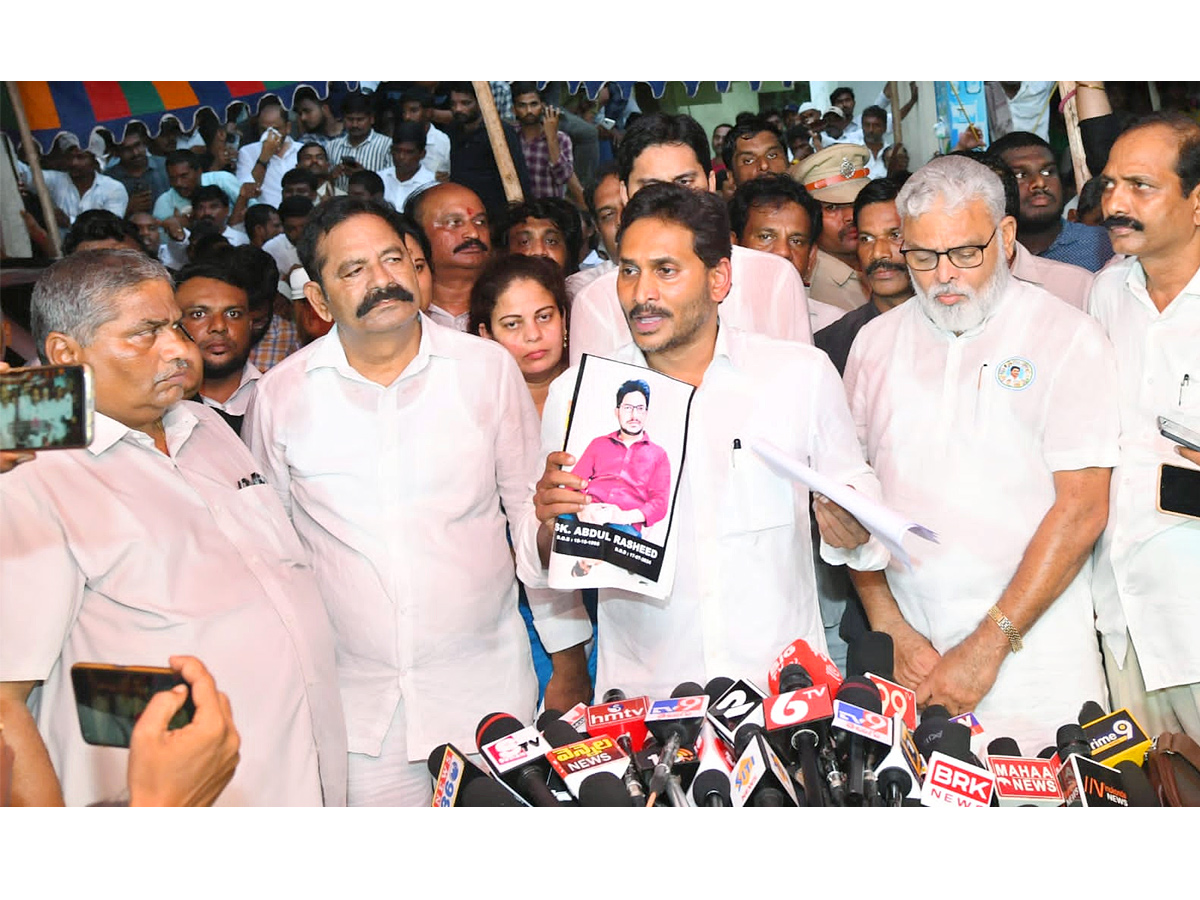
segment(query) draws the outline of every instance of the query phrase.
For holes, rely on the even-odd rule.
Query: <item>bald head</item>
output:
[[[453,183],[444,183],[430,187],[410,198],[405,212],[429,239],[435,279],[450,269],[480,270],[490,255],[491,243],[488,218],[482,202],[474,192],[464,186]]]

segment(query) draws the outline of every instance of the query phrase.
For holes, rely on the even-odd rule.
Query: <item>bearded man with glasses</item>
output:
[[[952,715],[974,710],[989,733],[1012,736],[1029,754],[1054,741],[1058,725],[1073,721],[1083,701],[1107,697],[1090,600],[1091,550],[1107,519],[1110,472],[1119,455],[1116,368],[1113,349],[1095,322],[1049,293],[1011,277],[1006,260],[1016,235],[1016,221],[1005,213],[1005,195],[999,176],[973,160],[943,156],[909,178],[895,200],[902,224],[902,252],[917,298],[865,324],[851,348],[844,379],[861,443],[882,484],[884,502],[941,534],[941,543],[916,546],[910,571],[893,562],[884,572],[851,572],[873,629],[888,632],[895,642],[895,679],[916,690],[918,706],[942,704]]]

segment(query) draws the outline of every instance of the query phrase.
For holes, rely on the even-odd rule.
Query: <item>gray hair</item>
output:
[[[1006,213],[1005,191],[1001,179],[985,165],[964,157],[951,155],[936,158],[917,170],[905,183],[896,197],[896,208],[902,220],[918,217],[928,212],[940,200],[947,210],[958,210],[979,199],[985,203],[994,225],[998,225]]]
[[[56,332],[68,335],[85,347],[91,344],[99,328],[117,316],[115,300],[120,295],[148,281],[162,280],[173,286],[172,275],[163,265],[140,251],[100,249],[80,251],[56,262],[43,273],[33,288],[31,324],[39,355],[43,363],[48,363],[45,346],[49,333]]]

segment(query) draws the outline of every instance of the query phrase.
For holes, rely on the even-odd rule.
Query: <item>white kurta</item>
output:
[[[792,264],[780,256],[733,245],[731,258],[732,283],[729,293],[719,306],[720,322],[739,329],[786,340],[812,344],[812,336],[804,283]],[[618,298],[616,287],[618,273],[615,268],[580,288],[572,300],[569,330],[571,363],[576,366],[584,353],[612,358],[616,350],[633,340]]]
[[[986,323],[957,337],[935,328],[915,299],[866,323],[853,344],[845,374],[846,390],[867,458],[878,472],[886,504],[940,533],[941,544],[913,541],[914,571],[908,572],[894,562],[887,571],[888,583],[906,620],[944,654],[977,628],[1012,578],[1033,535],[1055,500],[1053,472],[1115,465],[1118,451],[1115,362],[1111,345],[1088,317],[1038,288],[1011,279],[999,304]],[[988,734],[1012,736],[1031,755],[1054,740],[1057,727],[1074,720],[1084,700],[1105,701],[1106,692],[1093,622],[1089,562],[1026,635],[1023,650],[1006,658],[996,683],[976,709]]]
[[[1126,624],[1135,646],[1148,690],[1200,682],[1200,522],[1157,512],[1159,464],[1197,468],[1174,452],[1174,443],[1159,434],[1156,421],[1160,415],[1200,432],[1200,271],[1161,314],[1146,293],[1144,270],[1134,258],[1097,273],[1090,309],[1116,346],[1122,431],[1120,464],[1112,481],[1109,524],[1099,546],[1094,590],[1099,629],[1118,660],[1125,659]]]
[[[88,745],[82,741],[70,677],[70,665],[82,661],[166,667],[170,655],[187,654],[201,658],[230,702],[241,743],[239,766],[216,805],[345,805],[346,796],[346,735],[335,670],[333,637],[307,557],[270,486],[252,482],[255,461],[218,414],[197,404],[182,401],[163,418],[170,458],[155,449],[149,436],[96,413],[94,443],[87,449],[50,452],[0,478],[0,681],[45,681],[34,693],[36,720],[70,806],[115,798],[126,786],[128,750]]]
[[[423,316],[419,354],[387,388],[365,378],[348,364],[337,327],[276,365],[260,379],[242,431],[269,482],[274,485],[308,550],[337,636],[338,665],[351,752],[377,756],[402,695],[409,759],[423,761],[434,746],[446,741],[473,752],[475,726],[486,713],[504,711],[530,722],[538,692],[504,523],[532,513],[532,477],[538,466],[538,419],[530,394],[511,355],[498,344],[439,327]],[[563,649],[548,630],[540,631],[549,651]]]
[[[664,601],[613,588],[599,590],[596,696],[615,686],[631,696],[667,697],[676,685],[688,679],[702,684],[719,675],[765,683],[771,663],[788,643],[800,637],[824,652],[825,642],[814,582],[808,489],[774,474],[749,448],[752,438],[762,438],[827,475],[878,498],[878,481],[863,460],[837,374],[825,353],[810,346],[772,339],[722,325],[713,358],[692,401],[686,451],[665,564],[676,566],[672,591]],[[578,368],[571,368],[552,384],[543,415],[542,452],[561,449]],[[865,569],[882,568],[888,552],[874,539],[850,553],[822,545],[822,556],[833,564],[846,563]],[[631,342],[614,354],[618,360],[646,366],[643,354]],[[525,564],[536,564],[536,547],[528,541],[517,546]],[[578,626],[578,641],[589,636],[585,616]]]

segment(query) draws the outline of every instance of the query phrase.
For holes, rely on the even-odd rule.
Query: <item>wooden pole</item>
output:
[[[1079,125],[1079,119],[1076,101],[1074,94],[1076,87],[1076,81],[1059,81],[1058,86],[1060,96],[1069,98],[1064,105],[1063,111],[1074,169],[1077,193],[1082,190],[1083,185],[1089,180],[1091,176],[1087,166],[1086,155],[1083,145]]]
[[[39,198],[47,233],[56,258],[62,258],[62,250],[59,229],[54,213],[54,208],[40,167],[40,152],[30,130],[16,81],[6,81],[5,84],[16,116],[28,163],[33,177],[35,190]]]
[[[497,112],[489,81],[472,81],[484,123],[508,203],[522,202],[524,198],[520,182],[512,159],[502,123]]]
[[[899,101],[899,93],[898,84],[895,80],[887,82],[887,92],[889,99],[892,112],[892,128],[893,146],[897,145],[902,143],[901,112],[901,107]]]

